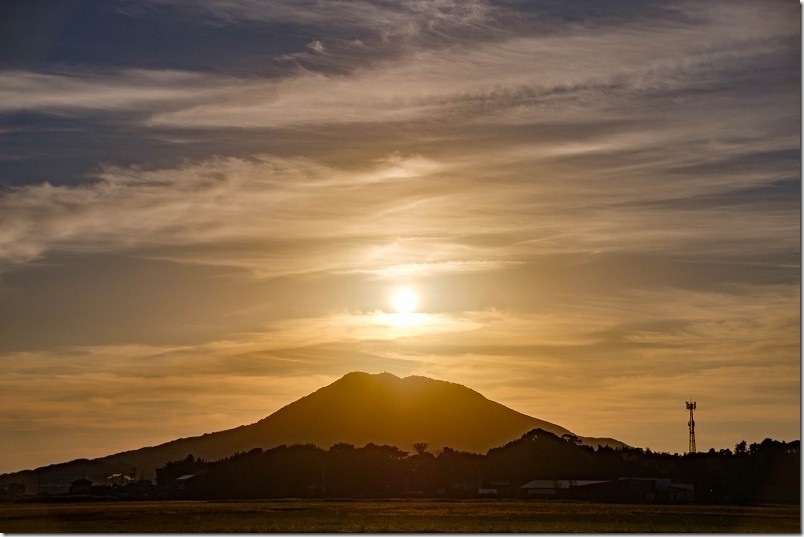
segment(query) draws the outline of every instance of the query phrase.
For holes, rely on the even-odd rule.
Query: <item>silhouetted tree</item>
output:
[[[725,449],[683,455],[653,452],[636,448],[613,449],[601,446],[596,450],[540,429],[534,429],[516,440],[482,455],[457,451],[446,446],[435,455],[427,450],[427,443],[416,443],[413,455],[393,446],[369,444],[361,448],[348,444],[335,444],[327,451],[312,445],[279,446],[264,451],[258,448],[213,462],[206,462],[190,455],[178,461],[172,461],[157,469],[157,483],[166,491],[165,496],[202,499],[225,498],[237,499],[291,497],[392,497],[414,492],[424,495],[472,496],[483,483],[508,482],[513,491],[531,479],[616,479],[620,477],[641,477],[685,479],[695,482],[697,500],[709,502],[747,503],[756,502],[798,502],[800,498],[800,441],[784,442],[768,439],[748,445],[744,440],[735,446],[735,453]],[[176,487],[176,478],[186,474],[195,474],[190,487]]]
[[[428,447],[429,447],[429,444],[425,442],[418,442],[413,444],[414,449],[418,455],[422,455],[426,452]]]
[[[188,454],[186,458],[178,461],[170,461],[164,466],[156,469],[157,484],[164,485],[172,484],[178,478],[184,475],[196,474],[207,465],[202,459],[196,459],[192,454]]]

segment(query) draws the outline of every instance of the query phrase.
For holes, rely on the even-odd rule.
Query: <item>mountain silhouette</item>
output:
[[[124,452],[93,460],[82,459],[37,469],[38,476],[31,470],[0,476],[0,484],[23,480],[37,487],[65,484],[84,475],[90,480],[101,482],[105,473],[126,472],[135,467],[139,474],[154,476],[156,468],[171,460],[181,459],[190,454],[206,460],[215,460],[258,447],[311,443],[326,448],[340,442],[362,446],[368,443],[393,445],[410,452],[414,443],[427,443],[432,450],[447,446],[457,450],[481,453],[510,441],[533,429],[540,428],[560,436],[573,433],[558,425],[523,414],[488,399],[479,393],[459,384],[417,376],[401,378],[389,373],[373,374],[353,371],[337,381],[291,403],[256,423],[194,437],[179,439],[155,446]],[[612,439],[579,437],[586,444],[620,447],[625,444]]]

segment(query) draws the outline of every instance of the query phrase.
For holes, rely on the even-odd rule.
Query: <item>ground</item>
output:
[[[187,501],[67,503],[17,503],[0,505],[0,531],[7,533],[40,533],[63,532],[75,533],[218,532],[467,532],[583,532],[587,533],[624,532],[654,532],[801,533],[799,505],[749,507],[692,505],[684,506],[603,504],[529,500],[425,500],[329,501],[279,500],[274,501],[202,502]]]

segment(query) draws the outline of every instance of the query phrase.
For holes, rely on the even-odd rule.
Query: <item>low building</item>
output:
[[[571,488],[579,487],[606,482],[598,480],[569,480],[565,479],[555,480],[541,480],[537,479],[529,482],[521,486],[520,490],[528,496],[551,497],[562,497],[566,496],[566,492]]]
[[[488,487],[496,490],[498,495],[502,495],[507,496],[511,495],[512,491],[512,487],[509,481],[492,481],[488,483]]]
[[[632,503],[689,503],[694,501],[694,484],[686,482],[673,480],[669,478],[621,478],[614,481],[610,481],[574,488],[569,496],[575,499],[597,501]]]
[[[175,483],[177,490],[186,490],[192,481],[197,476],[194,474],[187,474],[176,478]]]

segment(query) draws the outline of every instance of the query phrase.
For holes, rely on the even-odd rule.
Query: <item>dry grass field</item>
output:
[[[72,503],[21,503],[0,505],[0,531],[7,533],[46,533],[57,532],[84,533],[257,532],[372,532],[494,532],[570,532],[603,533],[607,532],[738,533],[800,533],[800,506],[747,507],[691,505],[687,506],[602,504],[547,501],[495,500],[424,500],[328,501],[281,500],[275,501],[202,502],[187,501]]]

